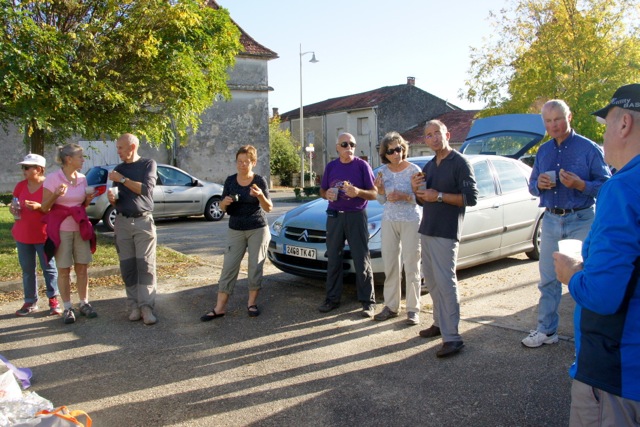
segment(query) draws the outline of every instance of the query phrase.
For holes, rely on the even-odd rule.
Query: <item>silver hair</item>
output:
[[[448,132],[448,128],[447,127],[442,121],[435,119],[429,121],[425,123],[423,130],[423,134],[425,132],[427,128],[434,125],[439,127],[444,137],[447,132]]]
[[[554,110],[558,110],[563,113],[564,116],[567,117],[571,114],[570,108],[564,100],[558,99],[553,99],[546,102],[541,109],[541,113],[545,113],[543,112],[550,109]]]

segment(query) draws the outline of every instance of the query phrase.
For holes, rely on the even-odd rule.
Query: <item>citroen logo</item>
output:
[[[297,239],[300,241],[308,242],[308,230],[305,229],[301,234],[299,238]]]

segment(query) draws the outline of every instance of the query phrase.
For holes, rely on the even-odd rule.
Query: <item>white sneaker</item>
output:
[[[141,318],[141,312],[139,308],[138,307],[134,307],[136,308],[133,308],[129,316],[129,320],[132,321],[139,321]]]
[[[531,348],[536,348],[541,346],[544,344],[553,344],[558,342],[558,337],[557,333],[552,334],[554,335],[549,336],[536,330],[532,330],[528,336],[521,341],[524,346]]]
[[[411,325],[418,325],[420,322],[418,314],[415,312],[408,312],[406,322],[406,324]]]
[[[152,310],[150,307],[145,305],[140,308],[141,314],[145,325],[151,325],[155,324],[157,320],[155,316],[153,315]]]

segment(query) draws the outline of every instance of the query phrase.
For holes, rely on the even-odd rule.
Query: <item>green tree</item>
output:
[[[144,136],[153,144],[174,140],[174,130],[181,141],[200,124],[200,114],[212,104],[215,96],[230,97],[230,92],[226,84],[228,68],[234,65],[236,55],[241,48],[239,31],[230,18],[227,10],[214,8],[199,0],[124,0],[114,1],[92,0],[0,0],[0,122],[5,126],[12,122],[25,129],[33,152],[42,153],[46,142],[58,142],[74,134],[93,137],[118,136],[121,132],[132,131]]]
[[[499,114],[528,112],[539,113],[543,102],[558,97],[569,103],[573,113],[573,126],[583,134],[596,140],[601,140],[603,128],[588,114],[605,105],[618,86],[640,81],[640,2],[636,0],[512,0],[506,9],[489,15],[494,25],[493,38],[486,41],[484,48],[471,48],[471,63],[466,91],[462,96],[471,102],[480,101],[487,103],[487,109],[480,114],[486,116]]]
[[[279,117],[275,117],[270,120],[269,129],[270,151],[270,169],[271,175],[280,175],[282,185],[291,185],[292,181],[292,174],[296,172],[300,169],[300,160],[299,155],[300,147],[298,142],[292,138],[289,130],[281,130],[279,126],[280,122]]]

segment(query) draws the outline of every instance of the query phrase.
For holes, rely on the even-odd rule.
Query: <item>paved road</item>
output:
[[[424,296],[420,327],[405,326],[403,317],[380,323],[361,318],[353,290],[347,288],[340,308],[326,316],[315,310],[323,297],[322,282],[302,280],[268,266],[260,303],[263,314],[256,319],[246,316],[247,282],[241,279],[225,317],[203,324],[197,319],[213,302],[219,270],[215,264],[216,255],[205,255],[212,264],[160,283],[157,307],[159,323],[151,327],[127,321],[122,289],[105,287],[91,291],[98,319],[81,319],[71,326],[42,313],[26,318],[14,317],[15,303],[0,305],[0,353],[22,367],[30,367],[34,373],[32,389],[55,404],[88,411],[97,426],[334,426],[373,425],[426,426],[452,425],[485,426],[559,426],[568,424],[570,381],[566,372],[573,358],[569,296],[565,295],[562,304],[561,342],[535,350],[523,348],[518,342],[535,322],[537,264],[521,256],[462,271],[459,275],[463,317],[461,328],[467,347],[456,357],[442,360],[434,356],[440,342],[421,339],[416,332],[431,324],[429,296]],[[193,220],[159,224],[160,236],[174,228],[189,238],[195,248],[183,250],[204,253],[221,242],[213,230],[227,225]],[[204,226],[212,232],[206,235],[199,227]]]

